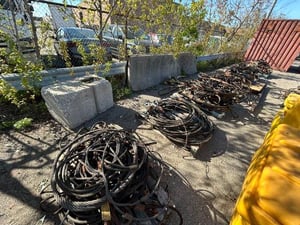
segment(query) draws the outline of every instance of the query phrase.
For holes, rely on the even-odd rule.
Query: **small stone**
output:
[[[237,122],[238,125],[242,125],[242,126],[246,124],[240,121]]]

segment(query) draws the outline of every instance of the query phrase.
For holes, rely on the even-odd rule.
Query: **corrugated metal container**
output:
[[[300,20],[263,20],[261,25],[256,34],[245,55],[245,60],[256,60],[263,59],[269,63],[273,69],[283,71],[287,71],[296,58],[300,53]]]

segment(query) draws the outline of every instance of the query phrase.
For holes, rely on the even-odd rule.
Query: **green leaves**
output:
[[[31,126],[32,122],[32,118],[28,118],[26,117],[18,121],[16,121],[13,125],[13,127],[18,130],[23,129],[27,127]]]
[[[31,126],[32,124],[33,119],[32,118],[28,118],[26,117],[22,119],[17,121],[2,121],[0,124],[0,130],[4,130],[13,128],[19,130],[21,130]]]
[[[7,48],[0,51],[0,58],[1,62],[0,67],[0,72],[2,76],[12,73],[18,73],[21,78],[21,86],[26,90],[32,92],[30,99],[27,99],[27,96],[20,95],[17,90],[2,79],[0,79],[0,93],[5,99],[18,106],[18,107],[25,103],[28,100],[32,101],[32,95],[36,95],[38,83],[41,81],[41,76],[39,72],[41,71],[43,67],[41,63],[37,62],[33,62],[29,61],[23,57],[22,53],[20,52],[16,43],[10,36],[3,31],[0,30],[0,38],[6,42]]]

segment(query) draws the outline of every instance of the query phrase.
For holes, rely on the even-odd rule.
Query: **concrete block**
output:
[[[111,84],[106,80],[97,76],[87,76],[89,77],[80,78],[75,81],[71,81],[63,82],[48,86],[42,87],[42,95],[46,103],[48,109],[50,113],[57,121],[70,128],[73,129],[94,118],[97,114],[105,111],[113,106],[113,97]]]
[[[177,62],[173,55],[135,55],[130,57],[129,66],[128,80],[129,84],[133,91],[137,91],[142,90],[157,85],[162,82],[172,77],[178,76],[180,74],[180,70]]]
[[[98,114],[99,113],[101,113],[112,107],[114,103],[113,100],[113,96],[112,87],[110,83],[110,82],[103,78],[95,76],[91,76],[93,80],[91,81],[93,82],[84,82],[83,80],[83,84],[88,86],[92,88],[94,96],[94,98]]]
[[[179,54],[177,61],[180,68],[181,73],[188,75],[191,75],[197,73],[197,65],[196,58],[193,54],[189,53],[183,53]]]
[[[60,83],[53,85],[47,86],[42,88],[41,92],[50,113],[57,121],[70,128],[73,129],[77,127],[96,116],[97,112],[97,108],[95,102],[93,89],[87,85],[82,85],[82,83],[78,81],[70,81],[68,82]]]

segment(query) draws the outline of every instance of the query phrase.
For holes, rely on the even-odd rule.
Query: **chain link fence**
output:
[[[87,5],[82,5],[78,6],[55,3],[47,1],[31,1],[34,9],[35,9],[33,13],[36,23],[39,24],[37,29],[39,38],[39,44],[41,56],[49,67],[62,67],[77,66],[95,64],[102,64],[113,59],[112,58],[109,43],[106,43],[100,39],[98,33],[99,27],[98,23],[100,17],[99,12]]]
[[[106,29],[102,30],[105,24],[109,24],[113,25],[125,23],[133,27],[133,23],[139,28],[143,28],[142,23],[143,22],[137,14],[131,21],[127,21],[129,15],[119,14],[113,15],[103,9],[108,9],[102,1],[93,1],[89,4],[84,1],[77,5],[71,5],[53,2],[48,0],[0,0],[1,7],[0,12],[0,30],[4,33],[16,44],[18,49],[26,59],[33,61],[38,59],[42,61],[46,69],[96,64],[103,64],[112,60],[113,56],[119,58],[122,56],[126,58],[125,53],[134,54],[142,52],[149,52],[150,47],[155,51],[163,42],[158,39],[167,39],[166,43],[172,45],[174,37],[163,34],[157,34],[149,30],[145,32],[141,39],[137,38],[136,36],[125,45],[124,42],[131,30],[135,34],[140,29],[124,28],[122,26],[107,26]],[[218,49],[222,41],[219,34],[211,40],[198,40],[195,42],[190,42],[185,45],[186,48],[203,48]],[[4,34],[0,36],[0,48],[9,51],[11,47]],[[210,43],[211,46],[205,45],[198,45],[205,43]],[[205,33],[210,33],[205,30]]]
[[[12,49],[11,43],[15,43],[18,49],[26,59],[33,61],[40,59],[44,62],[46,68],[54,68],[76,66],[95,64],[101,64],[112,60],[109,43],[104,41],[100,41],[98,33],[100,16],[98,11],[85,6],[81,6],[67,5],[48,1],[10,0],[0,0],[1,7],[0,12],[0,21],[1,29],[0,48],[6,52]]]
[[[15,48],[24,55],[25,58],[30,59],[36,58],[36,51],[34,42],[32,24],[33,26],[33,20],[31,12],[34,10],[29,4],[19,4],[19,1],[15,0],[7,1],[9,0],[0,0],[0,42],[1,56],[1,60],[4,60],[5,53],[9,53],[10,50]]]
[[[110,30],[102,30],[106,25],[116,21],[124,25],[125,16],[119,15],[112,16],[109,12],[102,9],[108,7],[96,3],[90,4],[83,2],[76,6],[42,0],[0,0],[2,6],[1,13],[1,18],[6,18],[1,27],[9,27],[10,29],[0,28],[6,34],[14,41],[27,59],[33,61],[38,59],[42,60],[46,68],[57,68],[96,64],[103,64],[112,60],[113,56],[120,59],[125,57],[125,49],[129,52],[133,53],[137,53],[137,45],[134,43],[127,44],[125,48],[124,41],[124,37],[120,38],[120,35],[126,33],[124,29],[118,26],[114,31]],[[2,39],[1,46],[7,50],[11,49],[6,39]],[[144,45],[148,45],[151,41],[149,36],[149,40],[141,40]],[[27,53],[22,49],[26,39],[26,43]],[[105,38],[102,37],[105,33]]]

